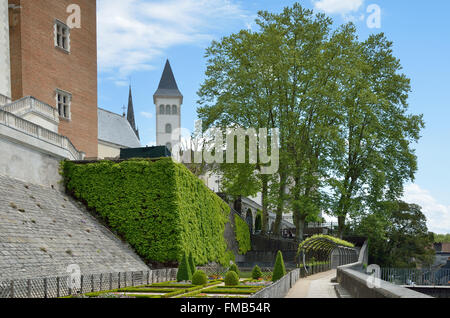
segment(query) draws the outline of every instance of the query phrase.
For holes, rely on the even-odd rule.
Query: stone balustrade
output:
[[[68,138],[52,131],[44,128],[29,121],[23,119],[7,111],[0,110],[0,125],[4,125],[22,132],[26,134],[47,142],[51,144],[59,147],[68,151],[71,155],[73,160],[84,160],[84,153],[78,151]]]
[[[11,99],[8,97],[1,94],[0,95],[0,107],[1,107],[7,104],[11,103]]]
[[[33,112],[41,115],[52,121],[57,124],[59,121],[59,114],[57,108],[53,107],[30,96],[28,96],[11,103],[6,103],[6,105],[2,107],[2,110],[12,113],[15,115],[20,117],[29,112]],[[0,105],[1,103],[1,97],[0,99]]]

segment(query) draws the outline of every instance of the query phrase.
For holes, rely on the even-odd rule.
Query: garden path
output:
[[[333,286],[337,284],[330,281],[336,277],[336,270],[332,270],[330,271],[324,272],[303,278],[298,281],[289,292],[286,298],[337,298],[337,295]]]

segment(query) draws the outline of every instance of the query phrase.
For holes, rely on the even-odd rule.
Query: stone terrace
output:
[[[105,227],[98,222],[82,205],[57,190],[29,184],[6,177],[0,175],[0,281],[14,279],[45,277],[53,277],[59,275],[67,275],[66,268],[73,263],[80,266],[82,274],[97,274],[102,273],[149,270],[145,264],[128,245],[124,243]]]

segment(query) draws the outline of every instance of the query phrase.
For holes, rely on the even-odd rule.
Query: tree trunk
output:
[[[285,193],[286,185],[286,178],[285,173],[280,173],[280,184],[278,196],[278,201],[276,213],[276,218],[274,226],[274,232],[276,233],[280,233],[281,224],[283,216],[284,202]]]
[[[262,181],[262,209],[263,207],[262,216],[262,234],[264,235],[268,233],[269,229],[269,218],[267,205],[268,187],[268,179],[266,175],[261,175]]]
[[[338,219],[338,236],[341,240],[343,237],[343,236],[345,228],[345,221],[346,217],[344,216],[339,216]]]

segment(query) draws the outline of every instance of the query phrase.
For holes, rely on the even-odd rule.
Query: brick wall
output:
[[[56,88],[72,93],[71,121],[62,119],[59,128],[59,133],[69,137],[78,150],[85,152],[88,157],[96,157],[98,151],[97,138],[97,65],[96,24],[96,0],[9,0],[10,4],[20,5],[20,9],[10,10],[10,36],[11,54],[12,96],[13,100],[30,95],[48,104],[56,107],[55,92]],[[65,22],[70,14],[65,11],[70,4],[78,4],[81,9],[81,28],[70,30],[70,54],[54,47],[54,25],[55,19]]]

